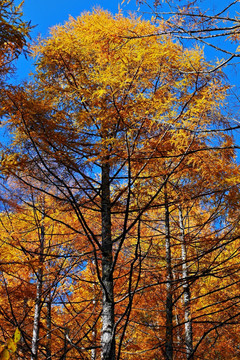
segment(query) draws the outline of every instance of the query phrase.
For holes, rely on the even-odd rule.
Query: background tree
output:
[[[24,50],[26,53],[27,37],[29,37],[30,27],[30,23],[23,21],[21,9],[22,3],[16,7],[13,0],[3,0],[0,4],[0,86],[2,90],[5,86],[6,88],[6,83],[9,76],[13,73],[14,69],[14,64],[13,62]]]
[[[53,202],[41,194],[37,197],[35,192],[34,196],[22,197],[25,203],[1,213],[1,247],[2,251],[1,276],[3,285],[1,289],[1,338],[6,339],[14,328],[19,327],[22,337],[18,347],[18,355],[23,358],[31,358],[54,357],[64,352],[64,339],[63,330],[66,323],[71,323],[71,317],[68,313],[68,319],[64,318],[63,308],[67,303],[74,277],[81,268],[85,250],[84,239],[80,240],[66,228],[60,224],[60,215],[56,224],[52,219],[58,211]],[[61,216],[71,216],[68,212],[63,210]],[[72,217],[72,225],[75,219]]]

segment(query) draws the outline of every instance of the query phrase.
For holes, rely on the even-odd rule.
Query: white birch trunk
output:
[[[92,344],[93,348],[91,350],[91,360],[96,360],[97,358],[96,344],[97,334],[95,320],[95,314],[96,296],[96,286],[94,282],[93,287],[93,316],[94,322],[92,330]],[[95,273],[94,268],[95,270],[96,264],[96,263],[94,259],[92,260],[93,266],[92,271],[91,271],[94,278]]]
[[[37,283],[36,294],[35,305],[34,314],[33,331],[31,349],[31,360],[37,360],[38,358],[38,354],[39,332],[39,326],[41,310],[42,304],[41,304],[43,281],[43,266],[44,258],[43,254],[44,248],[44,240],[45,234],[44,225],[41,225],[40,243],[39,252],[40,252],[39,257],[39,267],[36,275],[37,277]]]

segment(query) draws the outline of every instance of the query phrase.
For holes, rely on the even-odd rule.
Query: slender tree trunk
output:
[[[40,241],[39,252],[40,252],[39,257],[39,267],[36,275],[37,277],[37,287],[36,292],[35,307],[34,312],[33,333],[32,337],[31,354],[31,360],[37,360],[38,358],[38,353],[39,331],[39,325],[41,309],[42,304],[41,303],[42,292],[43,282],[43,267],[44,257],[43,253],[44,249],[44,242],[45,232],[44,225],[41,225]]]
[[[180,207],[179,210],[179,220],[181,236],[181,244],[182,266],[182,270],[183,292],[184,315],[185,327],[185,338],[186,356],[186,360],[193,359],[191,356],[193,351],[192,330],[191,312],[190,305],[191,296],[190,295],[190,289],[188,277],[187,254],[187,250],[186,245],[184,228],[182,211]]]
[[[165,190],[165,236],[166,258],[166,268],[167,272],[166,287],[167,294],[166,301],[166,335],[165,356],[166,360],[173,360],[173,301],[172,297],[173,285],[173,277],[171,259],[171,245],[170,230],[169,209],[168,200],[166,187]]]
[[[175,321],[177,328],[177,341],[178,345],[182,344],[182,340],[180,332],[179,323],[179,315],[177,314],[175,314]]]
[[[47,320],[46,318],[47,326],[47,341],[46,350],[47,360],[51,360],[51,323],[52,325],[51,312],[52,302],[49,294],[47,302]]]
[[[102,332],[101,336],[102,348],[102,360],[115,360],[115,345],[114,322],[114,298],[113,293],[112,254],[111,224],[111,214],[110,191],[110,183],[109,179],[110,167],[107,161],[109,159],[105,159],[102,164],[102,236],[102,277],[103,289],[102,312]]]
[[[93,283],[93,318],[94,322],[92,330],[92,344],[93,348],[91,350],[91,360],[96,360],[97,358],[97,352],[96,345],[97,337],[97,333],[95,321],[95,315],[96,297],[96,285],[97,284]],[[93,265],[92,270],[92,276],[95,277],[95,271],[96,263],[94,259],[92,261]]]

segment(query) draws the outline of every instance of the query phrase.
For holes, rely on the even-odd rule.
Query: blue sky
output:
[[[39,1],[33,0],[25,0],[23,8],[24,18],[28,20],[31,20],[33,25],[37,25],[37,27],[33,30],[32,35],[35,36],[40,33],[44,36],[46,36],[48,32],[48,28],[54,25],[64,23],[68,19],[69,15],[75,17],[79,15],[84,11],[91,11],[95,7],[99,6],[104,9],[114,13],[118,12],[119,5],[123,10],[136,10],[135,0],[131,0],[128,5],[127,1],[121,5],[121,1],[115,0],[90,0],[86,1],[80,0],[43,0]]]

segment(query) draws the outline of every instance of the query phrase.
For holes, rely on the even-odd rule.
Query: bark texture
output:
[[[114,360],[115,358],[114,312],[113,280],[112,265],[113,262],[112,257],[112,250],[111,227],[111,214],[110,191],[110,181],[109,177],[110,169],[107,159],[102,164],[102,234],[102,285],[103,289],[102,318],[102,334],[101,338],[102,346],[102,360]]]
[[[173,290],[173,278],[171,258],[171,241],[170,226],[169,211],[168,198],[166,188],[165,190],[165,236],[166,258],[166,269],[167,273],[166,286],[166,290],[167,294],[166,299],[166,334],[165,357],[166,360],[173,360],[173,300],[172,296]]]
[[[42,298],[43,276],[43,271],[44,253],[43,255],[44,249],[44,244],[45,232],[44,225],[41,226],[39,253],[39,263],[40,265],[36,274],[37,278],[36,296],[34,314],[33,331],[31,349],[31,360],[37,360],[38,358],[38,352],[39,332],[39,324],[41,311],[42,303],[41,296]]]

